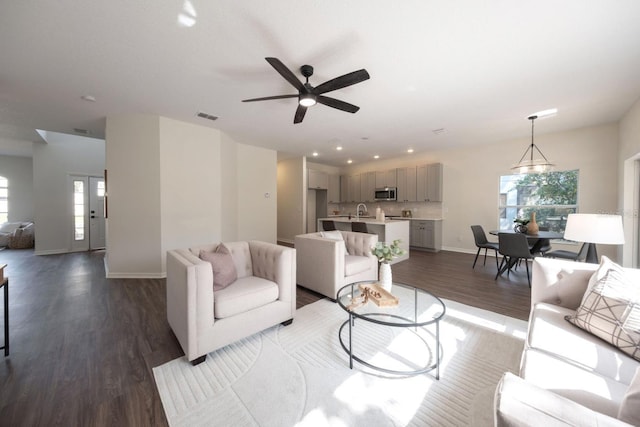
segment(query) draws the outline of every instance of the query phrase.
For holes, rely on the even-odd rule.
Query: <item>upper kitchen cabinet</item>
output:
[[[328,174],[321,171],[310,169],[308,171],[308,189],[322,189],[326,190],[329,186],[329,181]]]
[[[383,171],[379,171],[375,172],[375,188],[397,187],[396,168],[391,170]]]
[[[327,199],[328,203],[336,204],[341,202],[340,195],[340,175],[328,175],[328,184]]]
[[[417,201],[417,191],[416,187],[417,183],[417,172],[416,167],[408,167],[404,168],[399,168],[396,170],[397,184],[397,202],[413,202]]]
[[[376,177],[377,172],[367,172],[360,175],[361,177],[361,185],[360,200],[358,201],[365,202],[373,202],[375,199]]]
[[[343,203],[347,203],[350,201],[349,198],[349,181],[348,176],[344,175],[340,176],[340,202]]]
[[[417,201],[438,202],[442,202],[442,188],[443,166],[440,162],[439,163],[424,165],[417,167],[417,182],[416,186],[417,190]]]
[[[348,192],[346,201],[352,203],[357,203],[362,201],[361,196],[361,174],[356,174],[354,175],[349,175],[347,178],[347,188]]]

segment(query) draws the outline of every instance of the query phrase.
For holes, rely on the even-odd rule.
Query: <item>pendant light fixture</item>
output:
[[[549,171],[554,165],[548,161],[548,160],[540,150],[534,143],[534,121],[539,117],[536,115],[532,115],[527,118],[531,121],[531,143],[524,153],[519,162],[510,169],[518,174],[533,173],[541,173]],[[534,159],[534,150],[536,150],[542,158],[538,158]]]

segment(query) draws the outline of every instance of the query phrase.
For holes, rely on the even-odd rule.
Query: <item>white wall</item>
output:
[[[35,254],[44,254],[63,253],[71,250],[72,225],[72,202],[69,175],[73,174],[93,176],[103,176],[105,165],[105,144],[104,140],[44,131],[42,135],[47,144],[33,144],[33,185],[35,233]]]
[[[293,244],[296,235],[305,233],[306,217],[306,194],[307,189],[306,162],[305,156],[283,160],[278,162],[277,171],[277,186],[278,190],[277,205],[277,240],[287,243]]]
[[[33,220],[34,205],[33,166],[33,161],[31,157],[0,156],[0,175],[8,179],[9,185],[8,203],[9,203],[8,221],[13,222]]]
[[[237,185],[236,189],[237,199],[237,240],[261,240],[276,244],[277,238],[277,213],[278,209],[277,202],[278,198],[277,181],[277,155],[275,151],[243,144],[237,144]]]
[[[206,244],[222,240],[221,197],[222,180],[219,172],[221,165],[221,132],[217,130],[160,117],[160,182],[162,254],[171,249],[188,247],[197,244]],[[166,257],[162,257],[162,271],[165,271],[165,263]]]
[[[622,255],[624,265],[628,267],[636,267],[640,266],[638,242],[640,226],[638,222],[640,201],[640,98],[621,119],[619,127],[619,153],[618,157],[619,179],[618,185],[620,196],[618,205],[623,216],[625,236],[625,243]]]
[[[160,147],[160,120],[159,116],[132,115],[128,116],[107,117],[106,129],[107,205],[108,209],[107,228],[107,249],[106,260],[108,277],[162,277],[161,219],[160,168],[161,164]]]
[[[237,143],[229,136],[218,130],[155,116],[134,115],[107,118],[108,219],[107,250],[108,277],[166,277],[165,259],[166,250],[225,241],[257,239],[276,243],[276,155],[274,151]],[[265,198],[263,193],[268,193],[274,198]]]

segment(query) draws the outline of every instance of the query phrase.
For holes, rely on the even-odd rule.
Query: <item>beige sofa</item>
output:
[[[168,321],[187,357],[194,365],[205,360],[206,354],[240,339],[280,323],[288,324],[292,321],[296,308],[296,253],[295,249],[257,241],[224,243],[230,252],[237,275],[236,281],[223,289],[213,291],[213,269],[210,263],[199,258],[200,250],[213,252],[218,244],[185,249],[167,251],[167,315]]]
[[[366,280],[378,280],[378,262],[376,257],[371,254],[371,248],[378,242],[378,235],[338,230],[337,231],[303,234],[295,237],[295,247],[297,251],[297,283],[302,286],[335,300],[338,289],[350,283]]]
[[[542,425],[628,425],[618,419],[621,403],[637,385],[630,387],[640,363],[614,346],[565,320],[565,315],[574,315],[580,305],[590,279],[599,265],[537,257],[533,263],[531,296],[532,304],[527,337],[521,362],[520,378],[506,373],[496,391],[496,426]],[[624,274],[636,283],[640,283],[640,270],[624,268]]]

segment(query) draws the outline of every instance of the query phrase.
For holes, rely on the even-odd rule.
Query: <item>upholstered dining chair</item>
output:
[[[499,268],[498,263],[498,243],[488,241],[486,234],[482,226],[478,225],[472,225],[471,228],[474,237],[475,243],[478,249],[476,254],[472,268],[475,268],[476,263],[481,250],[485,249],[484,257],[484,261],[483,265],[486,265],[486,260],[488,248],[495,251],[496,267]]]
[[[553,258],[557,258],[566,259],[574,261],[585,261],[588,251],[589,243],[583,243],[579,251],[580,252],[576,252],[565,250],[557,250],[549,251],[544,254],[544,257]]]
[[[531,287],[531,278],[528,264],[528,260],[534,258],[530,251],[526,235],[521,233],[499,233],[499,253],[503,255],[501,263],[495,278],[496,279],[507,270],[508,277],[513,266],[517,265],[518,261],[522,259],[525,263],[529,287]]]
[[[332,231],[336,230],[335,222],[331,220],[323,220],[322,222],[322,226],[324,231]]]
[[[351,223],[352,232],[355,232],[368,233],[368,231],[367,224],[363,222],[355,221]]]

